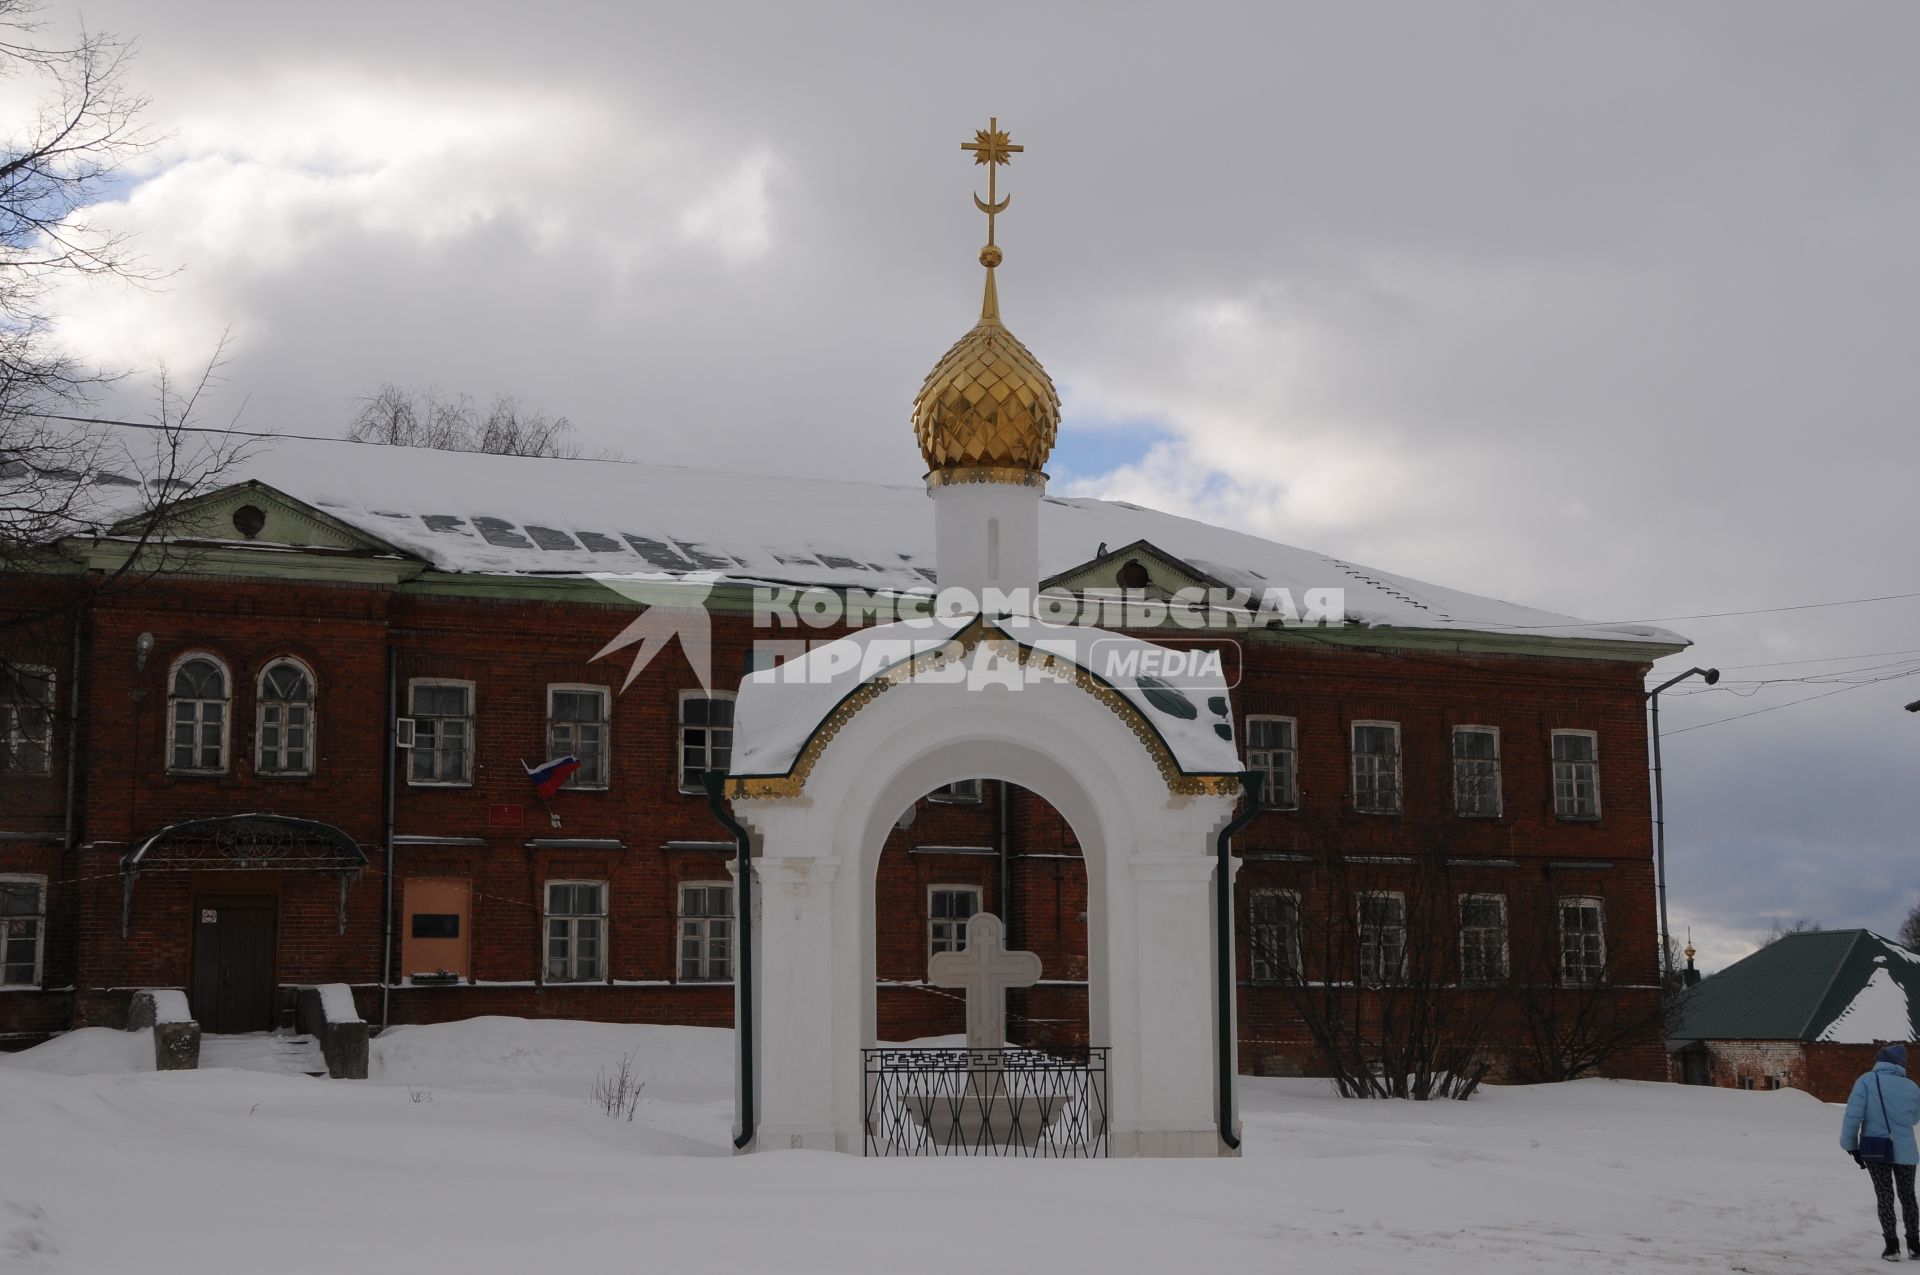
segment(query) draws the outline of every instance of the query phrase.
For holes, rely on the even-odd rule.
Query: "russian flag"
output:
[[[528,774],[540,796],[547,798],[554,796],[572,774],[583,765],[577,757],[568,755],[547,761],[537,768],[528,769]]]

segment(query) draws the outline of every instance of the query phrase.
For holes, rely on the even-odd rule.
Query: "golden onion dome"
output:
[[[928,484],[980,481],[1035,485],[1045,481],[1043,470],[1059,431],[1060,405],[1053,383],[1038,359],[1001,323],[993,271],[1000,253],[990,246],[981,256],[988,269],[980,321],[937,362],[914,399],[913,418],[917,440],[928,468]]]

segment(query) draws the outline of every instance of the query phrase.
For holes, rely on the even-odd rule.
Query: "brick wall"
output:
[[[131,986],[189,984],[195,896],[241,890],[271,893],[279,908],[278,981],[377,984],[382,975],[387,667],[392,650],[403,714],[411,678],[465,679],[476,684],[473,782],[461,787],[396,787],[395,832],[441,842],[397,848],[395,899],[410,876],[470,882],[473,987],[395,989],[395,1021],[428,1021],[477,1013],[559,1014],[617,1019],[718,1023],[730,1015],[732,988],[677,984],[676,913],[682,883],[729,880],[727,850],[676,845],[726,841],[701,795],[680,792],[677,728],[681,692],[696,685],[676,647],[624,691],[625,657],[591,658],[631,617],[626,605],[451,597],[342,584],[180,577],[100,597],[84,626],[80,850],[63,856],[57,837],[0,842],[0,871],[42,871],[51,881],[46,988],[77,991],[0,992],[0,1033],[111,1019]],[[1255,889],[1297,889],[1309,911],[1338,906],[1335,875],[1350,858],[1443,857],[1458,888],[1509,895],[1515,954],[1557,950],[1552,900],[1572,892],[1605,900],[1611,980],[1629,998],[1654,982],[1657,959],[1639,665],[1569,659],[1349,650],[1301,640],[1249,644],[1237,709],[1298,719],[1300,809],[1264,812],[1240,835],[1239,926]],[[960,1003],[924,987],[929,888],[976,884],[986,907],[1006,916],[1013,942],[1040,954],[1047,983],[1013,998],[1015,1035],[1029,1041],[1086,1039],[1088,874],[1077,835],[1040,799],[1015,788],[1006,811],[1009,883],[1001,898],[998,784],[987,784],[978,805],[919,802],[913,824],[890,835],[880,870],[875,921],[881,1034],[894,1040],[961,1030]],[[122,938],[120,856],[141,838],[180,820],[261,811],[321,820],[347,832],[372,861],[350,888],[342,933],[337,877],[309,873],[178,873],[143,876]],[[613,691],[608,791],[565,791],[543,806],[521,769],[546,757],[546,687],[553,682],[598,685]],[[216,654],[231,672],[231,760],[224,775],[191,777],[167,771],[167,679],[176,659],[194,650]],[[300,658],[319,683],[314,774],[295,778],[254,773],[256,679],[281,654]],[[608,882],[607,984],[543,986],[542,885],[557,878]],[[1248,1069],[1312,1069],[1311,1052],[1283,989],[1253,986],[1243,932],[1238,997]],[[1347,724],[1359,718],[1401,722],[1406,808],[1392,817],[1352,811]],[[1505,811],[1498,819],[1460,820],[1451,811],[1450,727],[1469,723],[1500,728]],[[1590,822],[1561,821],[1552,814],[1549,732],[1559,726],[1599,732],[1602,816]],[[64,803],[64,769],[0,787],[0,829],[58,834]],[[713,667],[722,684],[739,676],[754,635],[744,616],[717,616]],[[1628,1073],[1665,1074],[1657,1034],[1625,1056]],[[543,848],[530,843],[557,838],[615,843],[616,849]],[[69,628],[39,638],[52,654],[70,650]],[[134,655],[140,634],[154,637],[143,668]]]
[[[1801,1089],[1827,1103],[1845,1103],[1857,1078],[1872,1069],[1880,1045],[1826,1042],[1714,1040],[1701,1042],[1705,1052],[1707,1082],[1717,1087],[1763,1089],[1779,1087]],[[1669,1056],[1668,1078],[1679,1084],[1687,1080],[1686,1050]]]

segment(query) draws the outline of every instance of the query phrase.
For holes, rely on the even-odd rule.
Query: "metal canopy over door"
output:
[[[193,972],[190,998],[193,1015],[204,1031],[216,1034],[267,1031],[273,1027],[277,914],[277,901],[273,895],[204,895],[195,897]]]

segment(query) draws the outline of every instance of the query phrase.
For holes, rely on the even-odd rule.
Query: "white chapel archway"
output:
[[[999,779],[1026,788],[1050,803],[1081,837],[1088,874],[1089,1030],[1092,1043],[1110,1048],[1109,1145],[1114,1154],[1216,1155],[1224,1149],[1217,1125],[1218,999],[1214,978],[1214,834],[1232,817],[1238,761],[1229,734],[1202,729],[1226,715],[1224,686],[1190,722],[1159,709],[1134,686],[1090,677],[1084,669],[1009,686],[962,678],[934,682],[858,674],[875,663],[825,656],[815,671],[844,666],[846,675],[803,683],[750,678],[737,701],[734,810],[754,833],[757,916],[754,928],[757,1147],[801,1146],[857,1152],[863,1143],[862,1049],[876,1043],[874,890],[881,851],[897,814],[925,792],[959,778]],[[976,661],[1023,650],[1035,627],[968,624],[964,618],[921,645],[920,662],[942,659],[931,648],[952,633],[944,658]],[[1093,630],[1075,630],[1075,640],[1133,641]],[[875,630],[844,641],[864,648],[889,636]]]

